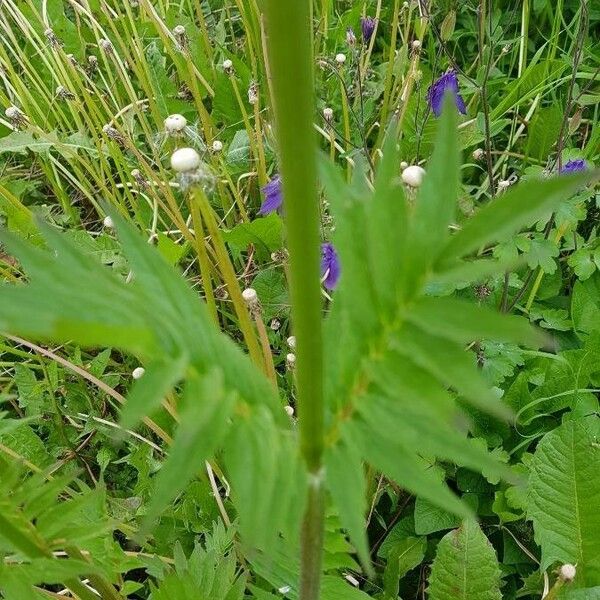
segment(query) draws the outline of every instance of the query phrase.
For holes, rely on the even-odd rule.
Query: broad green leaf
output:
[[[467,519],[461,527],[447,534],[439,543],[429,579],[429,600],[501,600],[500,585],[500,570],[494,549],[475,521]]]
[[[585,281],[577,281],[574,286],[571,301],[571,313],[575,332],[582,336],[587,335],[595,331],[600,331],[600,273],[596,273]]]
[[[276,214],[272,214],[265,217],[258,218],[248,223],[241,223],[237,225],[232,229],[223,233],[224,240],[231,246],[240,251],[246,251],[249,245],[253,244],[259,256],[265,260],[269,260],[272,252],[281,248],[283,241],[283,220]]]
[[[439,298],[425,297],[416,302],[411,311],[407,312],[407,319],[430,334],[437,335],[459,343],[468,343],[478,339],[487,339],[507,342],[522,343],[532,346],[540,346],[544,340],[543,335],[534,329],[524,317],[503,315],[492,309],[454,298]]]
[[[173,359],[157,359],[146,366],[144,375],[134,383],[127,397],[127,401],[121,411],[120,422],[123,429],[130,429],[139,423],[146,415],[150,415],[158,408],[168,392],[175,386],[184,375],[189,361],[187,354]]]
[[[456,528],[460,525],[461,521],[456,515],[443,510],[429,501],[418,497],[415,502],[415,510],[414,514],[415,530],[418,535],[426,535],[440,531]]]
[[[205,461],[210,457],[225,435],[234,405],[234,398],[224,393],[222,378],[217,370],[205,376],[194,375],[188,378],[184,393],[180,424],[177,430],[167,459],[159,472],[147,515],[148,522],[153,520],[172,499],[183,490],[192,478],[203,469]]]
[[[465,256],[485,245],[501,241],[516,233],[523,227],[531,224],[551,211],[563,200],[567,199],[582,186],[598,178],[598,173],[590,172],[585,174],[556,176],[546,180],[531,180],[521,183],[512,190],[491,201],[463,225],[462,229],[454,235],[440,252],[440,265],[452,265],[452,261]]]
[[[417,566],[423,561],[427,547],[427,538],[423,537],[407,537],[390,546],[387,556],[387,565],[384,574],[384,586],[387,597],[395,600],[398,596],[399,586],[399,580],[411,570]]]
[[[547,569],[556,562],[577,564],[577,575],[575,583],[578,587],[600,585],[600,514],[598,507],[600,500],[600,449],[597,443],[598,427],[595,416],[590,419],[566,421],[563,425],[547,434],[539,443],[532,462],[528,491],[528,516],[533,522],[536,541],[542,549],[541,569]]]
[[[344,443],[338,443],[328,448],[325,458],[328,488],[339,511],[342,523],[347,529],[351,540],[356,548],[363,567],[367,570],[371,569],[366,531],[365,514],[367,507],[366,503],[367,493],[361,458],[351,441]]]

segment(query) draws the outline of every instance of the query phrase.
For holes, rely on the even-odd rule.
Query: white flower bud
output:
[[[249,311],[254,317],[259,317],[261,308],[260,304],[256,290],[252,288],[247,288],[242,291],[242,296],[247,306]]]
[[[420,40],[417,39],[412,42],[412,48],[416,50],[420,49],[422,44]]]
[[[404,161],[403,160],[400,164],[400,167],[402,171],[408,167],[408,162]]]
[[[222,66],[225,72],[231,74],[233,71],[233,64],[232,60],[228,59],[225,59],[222,64]]]
[[[335,57],[335,61],[340,65],[343,65],[346,61],[346,55],[342,53],[338,53]]]
[[[213,152],[217,153],[222,151],[223,147],[223,143],[219,140],[214,140],[212,144],[212,148]]]
[[[472,155],[474,160],[480,161],[484,158],[485,154],[484,150],[482,148],[478,148],[474,150]]]
[[[576,566],[572,564],[565,564],[561,566],[559,573],[559,578],[565,582],[569,583],[573,581],[576,575]]]
[[[99,40],[99,45],[102,50],[107,53],[112,53],[114,49],[112,42],[109,40],[104,38]]]
[[[288,353],[286,356],[286,365],[288,369],[288,370],[292,370],[295,368],[296,360],[296,355],[293,353]]]
[[[287,338],[287,343],[290,349],[295,350],[296,346],[296,338],[295,336],[291,336]]]
[[[199,168],[201,163],[200,157],[197,151],[192,148],[181,148],[174,152],[171,157],[171,166],[176,172],[183,173],[193,171]]]
[[[114,228],[114,223],[111,217],[107,215],[103,220],[103,226],[106,228],[110,229]]]
[[[285,411],[289,417],[293,417],[294,415],[294,409],[292,406],[288,405],[287,404],[284,408]]]
[[[173,30],[173,34],[176,36],[180,36],[185,35],[186,31],[185,27],[182,25],[176,25]]]
[[[187,125],[187,120],[183,115],[177,114],[173,114],[164,119],[164,125],[166,133],[170,135],[175,135],[180,134],[184,130]]]
[[[404,183],[411,187],[416,188],[420,187],[422,183],[425,174],[425,170],[421,167],[417,165],[412,165],[407,167],[406,167],[402,173],[402,179]]]
[[[326,121],[330,123],[333,118],[333,111],[331,108],[327,107],[323,109],[323,116]]]
[[[291,587],[288,585],[287,585],[280,587],[278,590],[278,592],[282,594],[286,594],[291,591]]]
[[[138,367],[133,370],[132,375],[133,379],[138,380],[142,377],[143,377],[145,373],[145,369],[142,367]]]
[[[498,181],[498,188],[501,190],[506,190],[511,184],[512,183],[508,180],[502,180]]]
[[[7,118],[12,120],[20,118],[21,114],[21,112],[18,107],[17,107],[13,105],[8,107],[5,111],[5,115]]]

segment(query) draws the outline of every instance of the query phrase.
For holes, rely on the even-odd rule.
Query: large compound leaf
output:
[[[579,587],[600,586],[600,477],[600,449],[597,442],[599,430],[596,416],[587,419],[567,421],[542,439],[537,448],[532,462],[528,493],[528,516],[533,521],[536,541],[542,548],[541,569],[547,569],[555,563],[568,563],[577,564],[577,576],[574,583]]]
[[[501,600],[500,586],[500,570],[494,549],[476,522],[472,520],[466,520],[461,527],[449,533],[439,542],[429,581],[429,600]]]

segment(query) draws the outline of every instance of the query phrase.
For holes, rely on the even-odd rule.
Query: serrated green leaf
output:
[[[521,183],[510,191],[492,201],[466,222],[460,231],[455,234],[440,252],[441,264],[451,265],[453,260],[463,257],[484,245],[502,241],[525,226],[530,225],[556,207],[560,201],[568,198],[582,186],[598,177],[596,171],[580,175],[555,177],[545,180],[531,180]]]
[[[595,418],[566,421],[560,427],[549,433],[540,441],[532,460],[528,491],[528,516],[533,522],[536,542],[542,547],[541,569],[547,569],[556,562],[577,564],[577,576],[575,584],[580,587],[600,585],[600,513],[597,508],[600,501],[600,448],[597,442],[598,427]]]
[[[461,527],[449,533],[439,542],[436,556],[432,565],[428,591],[430,600],[501,600],[500,585],[500,570],[494,549],[475,521],[467,519]]]

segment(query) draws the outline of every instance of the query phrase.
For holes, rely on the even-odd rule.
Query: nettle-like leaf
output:
[[[325,328],[326,364],[325,390],[329,413],[328,460],[329,485],[333,497],[345,495],[341,517],[359,549],[365,546],[355,516],[364,508],[362,498],[351,487],[356,487],[354,469],[358,459],[341,460],[338,444],[353,441],[363,459],[413,493],[450,512],[465,518],[471,511],[431,472],[436,460],[449,460],[474,470],[484,470],[498,477],[504,470],[484,448],[468,443],[468,419],[456,403],[456,395],[479,409],[498,416],[507,414],[477,367],[475,354],[466,348],[472,341],[485,340],[540,346],[544,339],[524,318],[504,315],[458,298],[435,297],[427,293],[433,283],[454,278],[457,273],[471,282],[483,273],[501,272],[507,264],[472,257],[482,247],[503,241],[553,209],[592,176],[564,177],[527,183],[490,202],[452,235],[448,226],[454,223],[459,189],[459,159],[455,110],[448,110],[440,121],[435,147],[421,189],[405,191],[400,181],[399,158],[393,134],[387,139],[372,193],[359,179],[349,186],[339,171],[324,159],[321,177],[336,220],[334,240],[340,256],[342,275]]]
[[[449,533],[439,542],[435,559],[432,565],[428,591],[430,600],[498,600],[502,598],[500,590],[500,569],[494,549],[476,522],[472,520],[466,520],[461,527]]]
[[[578,587],[600,586],[600,513],[598,509],[600,501],[600,449],[598,445],[599,428],[597,416],[584,419],[567,421],[544,437],[538,445],[532,462],[528,490],[528,516],[533,522],[536,542],[542,547],[541,569],[547,569],[555,563],[568,563],[577,564],[577,574],[574,584]]]
[[[46,225],[40,225],[50,251],[34,247],[6,231],[0,237],[9,251],[19,259],[29,282],[0,286],[0,330],[34,339],[61,342],[71,341],[81,345],[117,347],[137,355],[146,366],[146,373],[132,388],[120,418],[125,428],[133,427],[158,408],[167,393],[184,381],[183,421],[175,434],[170,457],[163,465],[158,477],[149,516],[156,518],[221,446],[226,446],[225,467],[233,486],[232,495],[237,501],[241,532],[249,545],[269,548],[269,540],[279,532],[292,530],[291,519],[297,516],[295,499],[303,496],[303,466],[298,459],[294,433],[272,386],[236,344],[216,328],[204,304],[191,289],[180,274],[123,219],[113,214],[119,237],[133,275],[130,283],[91,257],[82,254],[70,239]]]

